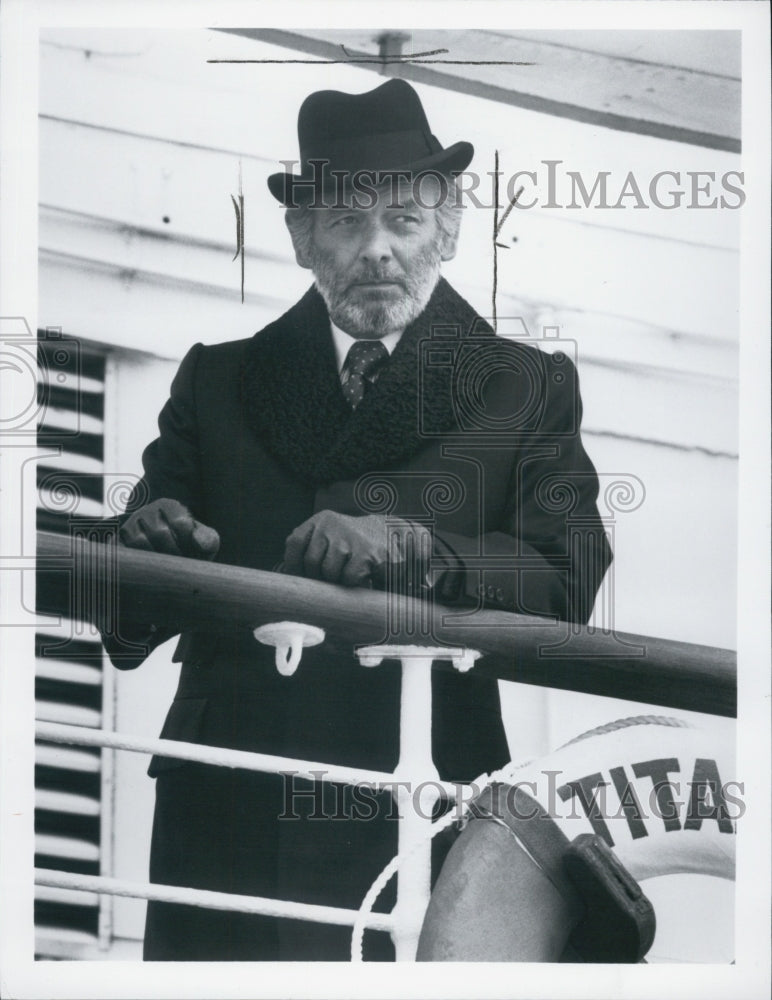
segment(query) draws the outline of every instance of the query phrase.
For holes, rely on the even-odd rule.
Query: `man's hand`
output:
[[[407,584],[416,587],[425,579],[427,562],[431,554],[431,534],[422,525],[382,515],[350,516],[326,510],[317,513],[294,530],[286,541],[282,570],[289,574],[323,580],[352,587],[385,584],[388,564],[403,575]]]
[[[174,499],[162,498],[144,506],[132,514],[120,528],[119,537],[122,544],[129,547],[168,554],[210,560],[216,556],[220,545],[219,535],[214,529],[196,521],[186,507]]]

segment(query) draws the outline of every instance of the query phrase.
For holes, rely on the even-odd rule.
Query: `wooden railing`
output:
[[[119,605],[123,617],[181,630],[224,632],[289,619],[324,628],[330,643],[346,644],[409,643],[466,647],[482,651],[474,671],[496,678],[726,716],[736,715],[736,654],[729,650],[494,611],[447,607],[373,590],[356,590],[291,576],[128,549],[109,541],[94,541],[42,532],[38,533],[38,608],[51,613],[72,614],[74,599],[81,619],[99,622]]]

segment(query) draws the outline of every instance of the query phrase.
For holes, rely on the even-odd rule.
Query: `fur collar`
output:
[[[314,487],[357,477],[367,471],[386,470],[411,456],[426,444],[426,436],[448,431],[455,423],[452,393],[453,373],[452,364],[421,366],[421,342],[431,337],[435,344],[458,351],[459,339],[470,334],[492,334],[492,330],[445,280],[441,278],[425,310],[406,330],[379,377],[355,412],[350,409],[342,394],[326,306],[314,286],[284,315],[255,336],[249,345],[242,383],[245,408],[251,425],[267,449],[294,476]]]

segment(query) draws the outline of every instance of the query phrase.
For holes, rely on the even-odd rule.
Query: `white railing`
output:
[[[440,797],[455,798],[459,788],[454,783],[440,780],[431,755],[431,672],[434,661],[447,659],[463,672],[471,667],[478,654],[468,650],[413,646],[374,646],[356,651],[364,667],[375,668],[385,659],[400,659],[402,666],[399,760],[395,772],[391,773],[163,739],[149,739],[61,723],[37,722],[35,736],[52,742],[123,750],[176,758],[204,764],[278,774],[290,773],[299,778],[318,782],[321,770],[325,781],[350,784],[364,783],[393,792],[398,812],[398,854],[405,859],[398,870],[396,903],[390,915],[369,912],[364,916],[355,910],[190,888],[129,881],[36,868],[34,881],[37,885],[279,917],[387,931],[392,935],[397,961],[414,960],[423,918],[430,896],[432,809]],[[277,665],[287,663],[287,650],[277,643]],[[410,789],[421,789],[417,808]],[[354,948],[352,959],[360,957]]]

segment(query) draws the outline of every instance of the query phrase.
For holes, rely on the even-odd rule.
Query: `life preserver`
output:
[[[582,833],[597,834],[605,840],[636,881],[660,875],[689,872],[734,879],[736,822],[743,810],[735,774],[733,740],[670,718],[643,716],[611,723],[583,735],[544,758],[519,766],[512,765],[497,774],[499,809],[518,809],[523,820],[524,799],[513,790],[520,787],[533,808],[533,835],[539,837],[537,814],[547,814],[570,842]],[[558,961],[578,917],[527,850],[500,816],[476,816],[472,805],[470,820],[448,855],[429,904],[419,944],[418,960],[485,960]]]

